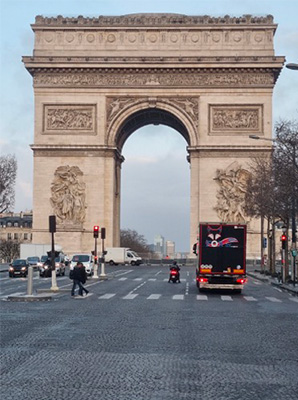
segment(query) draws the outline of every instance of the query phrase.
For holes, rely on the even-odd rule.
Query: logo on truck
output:
[[[208,235],[205,243],[206,247],[232,247],[230,246],[236,247],[235,244],[239,243],[237,239],[232,237],[227,238],[220,240],[222,235],[222,227],[221,225],[213,229],[211,225],[207,227],[207,231]]]

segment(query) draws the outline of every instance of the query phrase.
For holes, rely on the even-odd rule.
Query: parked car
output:
[[[40,278],[41,277],[50,277],[52,273],[51,264],[51,258],[47,258],[47,259],[44,263],[39,269]],[[65,267],[64,260],[62,256],[59,256],[55,258],[55,267],[56,275],[62,276],[60,275],[65,275]]]
[[[25,259],[16,259],[10,264],[9,269],[9,277],[20,276],[26,277],[28,273],[28,269],[29,265],[28,261]]]
[[[27,257],[27,262],[28,260],[29,265],[33,266],[37,266],[40,261],[40,258],[37,256],[33,256],[31,257]]]
[[[83,264],[85,268],[87,275],[92,276],[94,268],[93,262],[91,254],[74,254],[71,261],[70,269],[73,269],[75,265],[79,262]]]

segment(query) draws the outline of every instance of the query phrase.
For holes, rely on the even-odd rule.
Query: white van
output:
[[[70,269],[73,269],[75,265],[79,262],[83,264],[85,268],[87,275],[92,276],[93,274],[94,265],[92,257],[90,254],[74,254],[71,261]]]

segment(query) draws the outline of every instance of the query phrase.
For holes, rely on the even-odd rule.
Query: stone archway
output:
[[[190,246],[196,239],[197,226],[200,221],[218,221],[224,217],[234,221],[245,218],[241,204],[249,161],[256,154],[268,154],[271,145],[251,142],[248,135],[255,134],[269,138],[272,130],[272,116],[271,105],[273,88],[284,61],[283,57],[274,55],[273,39],[276,28],[272,16],[260,17],[245,16],[237,18],[226,16],[222,18],[168,14],[135,14],[115,17],[75,18],[46,18],[38,16],[32,26],[35,36],[33,56],[23,58],[26,67],[33,77],[35,101],[34,164],[33,223],[33,242],[38,243],[49,243],[48,216],[55,213],[58,219],[57,242],[69,253],[77,251],[89,251],[93,248],[92,227],[96,224],[107,227],[107,246],[119,245],[121,163],[123,159],[121,152],[125,140],[138,127],[151,123],[161,123],[171,126],[183,135],[187,142],[191,172],[191,211]],[[248,221],[249,225],[249,254],[258,254],[259,234],[258,221]]]

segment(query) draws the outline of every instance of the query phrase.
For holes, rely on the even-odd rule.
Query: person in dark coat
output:
[[[89,292],[83,285],[86,281],[87,280],[87,276],[84,265],[82,263],[78,262],[76,266],[74,267],[72,276],[73,278],[73,285],[71,293],[71,296],[74,296],[76,287],[77,285],[79,288],[79,295],[83,297],[83,290],[87,295]]]

